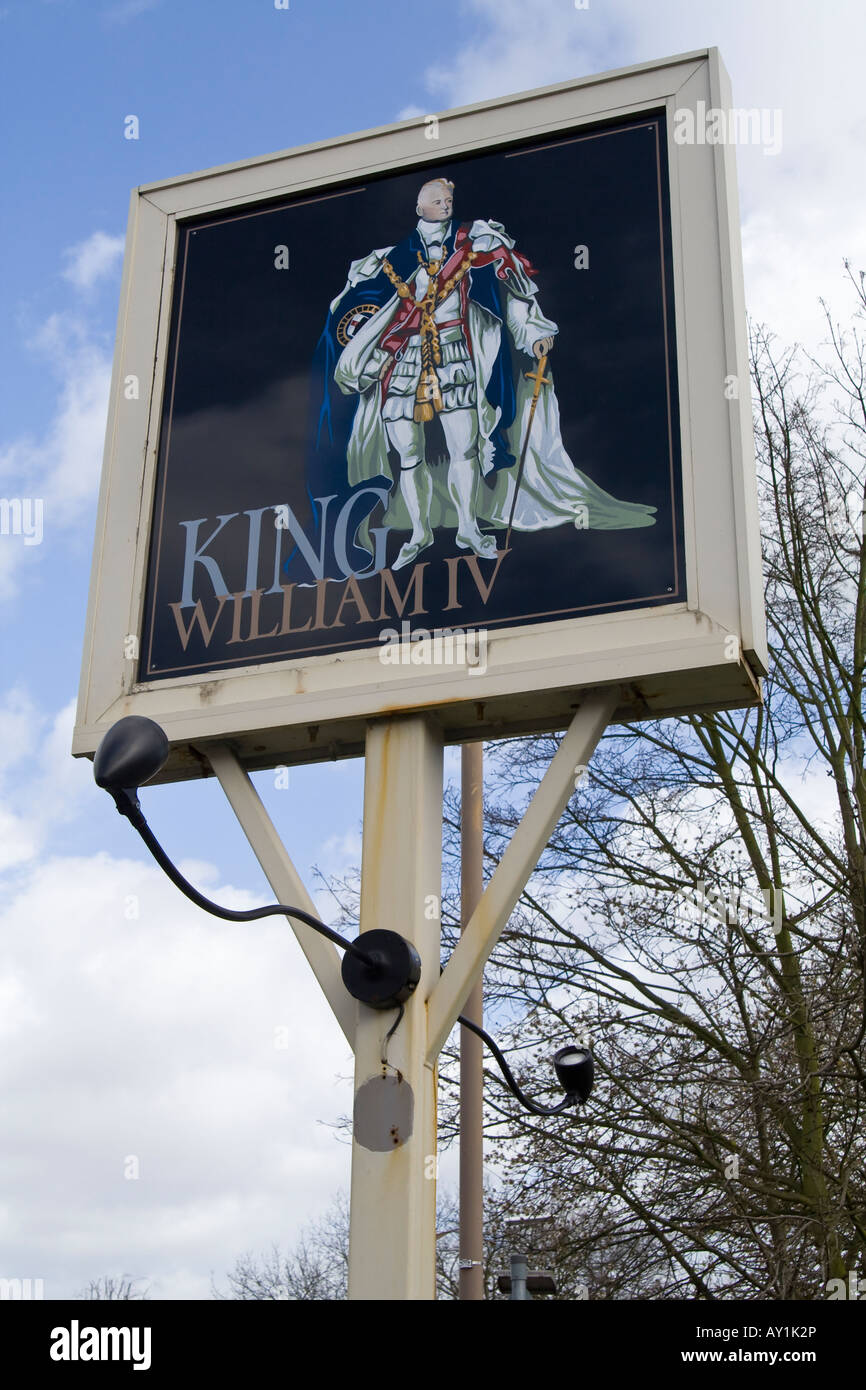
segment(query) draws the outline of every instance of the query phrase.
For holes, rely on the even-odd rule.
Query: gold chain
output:
[[[449,296],[469,270],[478,253],[474,251],[469,251],[460,267],[443,285],[441,291],[440,299],[444,301]]]
[[[405,299],[410,297],[414,298],[411,288],[399,278],[397,274],[386,257],[383,261],[383,269],[386,276],[395,288],[400,298]]]
[[[470,250],[462,263],[450,278],[440,286],[438,278],[444,262],[444,257],[426,262],[421,251],[417,252],[420,265],[428,274],[428,285],[420,306],[421,369],[415,399],[414,418],[419,424],[431,420],[435,413],[442,410],[443,402],[436,366],[441,364],[441,347],[438,327],[434,318],[437,307],[448,298],[469,270],[478,253]],[[414,298],[412,288],[400,279],[390,262],[385,257],[382,268],[401,299]]]

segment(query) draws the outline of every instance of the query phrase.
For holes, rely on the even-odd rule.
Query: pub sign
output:
[[[124,712],[151,714],[165,725],[173,750],[165,776],[194,775],[197,741],[229,737],[247,765],[358,753],[369,718],[423,708],[456,739],[562,726],[587,685],[620,684],[620,718],[756,702],[765,652],[732,149],[680,144],[672,137],[682,106],[725,97],[726,75],[711,50],[151,185],[133,194],[75,751],[91,754],[107,724]]]

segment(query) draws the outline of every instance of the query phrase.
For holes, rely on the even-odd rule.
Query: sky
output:
[[[350,1055],[287,927],[272,922],[237,927],[214,922],[181,899],[93,781],[90,764],[70,757],[129,193],[136,185],[559,81],[717,45],[732,79],[734,105],[777,112],[778,150],[743,144],[737,152],[747,311],[785,341],[816,348],[825,335],[820,298],[840,317],[848,308],[842,260],[866,267],[866,114],[861,97],[866,14],[853,0],[656,0],[592,0],[581,9],[569,0],[407,0],[399,7],[376,0],[221,0],[8,0],[0,6],[0,304],[0,497],[44,500],[42,543],[0,534],[0,1083],[4,1135],[0,1157],[0,1277],[43,1278],[46,1297],[66,1297],[105,1273],[142,1278],[160,1298],[206,1299],[240,1254],[294,1241],[300,1226],[348,1186],[350,1149],[335,1123],[351,1108]],[[334,903],[317,879],[359,863],[362,767],[358,760],[293,770],[284,790],[268,772],[254,779],[323,915],[334,917]],[[268,902],[270,893],[218,785],[210,781],[152,789],[145,807],[157,835],[200,887],[229,906]],[[129,115],[138,116],[139,139],[124,138]]]

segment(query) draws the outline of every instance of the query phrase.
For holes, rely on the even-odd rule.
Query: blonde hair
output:
[[[453,182],[445,178],[435,178],[425,182],[419,190],[416,208],[420,215],[420,203],[422,195],[427,188],[435,185],[443,186],[453,192],[455,186]]]

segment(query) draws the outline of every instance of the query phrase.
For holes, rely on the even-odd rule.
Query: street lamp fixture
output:
[[[141,716],[126,716],[113,725],[102,738],[94,758],[94,780],[114,798],[118,812],[131,822],[166,875],[194,904],[222,920],[245,922],[280,914],[297,919],[331,940],[345,952],[340,970],[345,987],[355,999],[379,1011],[404,1005],[414,991],[421,976],[421,960],[414,946],[398,933],[379,929],[362,932],[354,943],[301,908],[278,904],[243,911],[226,908],[205,897],[181,874],[153,834],[139,804],[139,788],[158,774],[169,754],[169,741],[164,731],[154,720]],[[481,1027],[460,1015],[459,1022],[482,1039],[494,1055],[512,1092],[526,1109],[537,1115],[554,1115],[589,1098],[595,1073],[590,1049],[571,1044],[559,1050],[553,1060],[559,1082],[566,1094],[562,1103],[552,1107],[538,1105],[523,1094],[498,1046]]]
[[[457,1021],[476,1034],[488,1047],[496,1059],[510,1089],[523,1106],[532,1113],[543,1116],[554,1115],[587,1100],[592,1090],[594,1079],[594,1065],[592,1055],[588,1048],[571,1044],[559,1050],[552,1059],[559,1082],[566,1094],[564,1099],[556,1106],[542,1106],[529,1099],[518,1085],[503,1054],[495,1042],[480,1026],[461,1015]]]
[[[340,973],[349,994],[370,1007],[381,1010],[402,1006],[416,989],[421,973],[421,960],[412,944],[396,932],[378,929],[360,933],[356,943],[345,939],[333,929],[300,908],[279,904],[243,911],[228,909],[208,899],[185,879],[154,836],[140,807],[138,789],[158,773],[169,754],[169,741],[162,727],[144,716],[126,716],[113,725],[104,736],[94,756],[94,777],[97,785],[111,793],[119,813],[129,819],[166,875],[194,904],[223,920],[245,922],[279,914],[298,919],[329,939],[345,952]]]
[[[585,1102],[591,1093],[594,1082],[594,1061],[589,1048],[571,1045],[562,1048],[554,1055],[553,1063],[559,1083],[567,1095],[574,1096],[578,1102]]]

